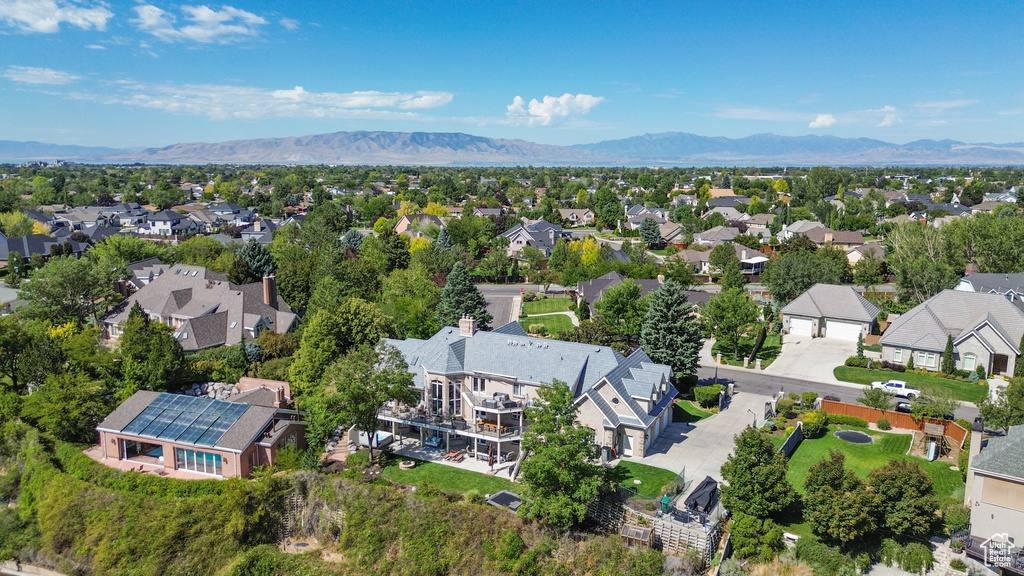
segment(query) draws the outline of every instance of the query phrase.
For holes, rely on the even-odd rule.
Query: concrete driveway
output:
[[[721,480],[720,468],[734,448],[734,437],[756,420],[758,425],[763,424],[764,406],[770,397],[750,393],[736,392],[727,410],[695,423],[673,423],[665,429],[648,452],[647,456],[641,459],[626,459],[684,474],[687,481],[700,481],[706,476]]]
[[[780,354],[772,364],[763,370],[764,374],[838,385],[851,385],[837,380],[832,372],[834,368],[843,364],[847,358],[856,354],[856,342],[824,338],[797,337],[785,334]]]

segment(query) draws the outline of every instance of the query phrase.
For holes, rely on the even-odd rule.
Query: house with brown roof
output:
[[[122,403],[97,426],[99,461],[109,466],[120,468],[126,463],[139,465],[139,470],[154,471],[160,474],[170,471],[182,472],[191,478],[244,478],[259,466],[273,466],[280,450],[291,447],[305,449],[305,425],[297,411],[251,403],[242,401],[222,400],[178,394],[139,391]]]
[[[594,211],[587,209],[558,209],[559,215],[565,223],[570,226],[584,226],[589,224],[594,220],[595,216]]]
[[[429,226],[436,226],[439,230],[446,228],[446,223],[443,219],[433,215],[427,214],[408,214],[400,217],[396,223],[394,229],[396,233],[405,235],[413,239],[426,236],[425,231]]]
[[[823,227],[818,227],[807,231],[803,235],[820,247],[828,245],[848,250],[861,246],[865,243],[862,233],[855,231],[838,231]]]
[[[132,275],[143,285],[103,320],[105,337],[116,340],[122,335],[122,325],[137,302],[150,319],[172,327],[174,337],[186,352],[224,345],[231,345],[255,340],[264,329],[284,334],[295,326],[298,317],[277,294],[275,276],[269,276],[258,282],[242,285],[233,284],[224,276],[202,267],[179,264],[167,266],[149,262]]]

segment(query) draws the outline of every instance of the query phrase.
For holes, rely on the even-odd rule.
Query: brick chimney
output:
[[[263,300],[264,304],[276,309],[277,303],[276,280],[275,275],[263,276],[262,283],[263,281]]]
[[[824,242],[827,243],[831,243],[833,242],[834,236],[832,232],[826,232],[824,235]]]
[[[474,335],[477,329],[477,323],[475,319],[468,315],[464,315],[459,321],[459,332],[460,336],[471,337]]]
[[[261,219],[257,219],[254,223],[253,225],[253,229],[256,233],[261,231]]]

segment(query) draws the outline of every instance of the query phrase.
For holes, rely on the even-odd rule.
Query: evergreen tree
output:
[[[274,273],[275,267],[273,256],[267,247],[261,244],[253,237],[238,250],[238,257],[248,271],[248,275],[251,281],[255,281]]]
[[[580,321],[588,320],[591,316],[590,311],[590,306],[586,298],[581,298],[580,304],[578,305],[578,309],[577,314]]]
[[[943,374],[952,374],[955,369],[955,362],[953,344],[951,335],[947,335],[947,340],[942,359],[941,370]]]
[[[453,244],[451,237],[446,228],[443,228],[440,232],[435,242],[437,245],[446,249],[450,249]]]
[[[1014,376],[1019,377],[1024,376],[1024,354],[1017,357],[1015,363]],[[1023,334],[1018,349],[1024,352],[1024,336]]]
[[[357,230],[353,229],[349,229],[340,240],[340,244],[343,250],[350,250],[354,252],[358,252],[365,236]]]
[[[118,348],[123,376],[123,385],[117,396],[120,402],[138,390],[166,391],[172,390],[182,382],[186,364],[182,348],[170,333],[170,328],[163,324],[151,321],[139,304],[135,302],[124,325]]]
[[[858,358],[864,358],[864,341],[863,336],[860,332],[858,336],[856,348],[857,354],[856,354]]]
[[[641,328],[640,345],[655,362],[670,365],[677,381],[694,378],[697,372],[700,350],[703,344],[703,339],[694,306],[688,302],[687,296],[680,285],[670,279],[651,294],[645,318]]]
[[[437,319],[441,326],[457,326],[460,319],[465,315],[473,317],[477,322],[478,329],[488,329],[493,318],[486,308],[486,302],[479,289],[475,286],[465,265],[461,262],[456,262],[447,277],[447,282],[441,293],[441,298],[437,308]]]
[[[656,221],[651,218],[646,218],[641,222],[640,231],[641,237],[648,248],[655,248],[661,244],[662,240],[659,227]]]

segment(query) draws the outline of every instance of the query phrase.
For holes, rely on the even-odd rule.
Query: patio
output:
[[[99,445],[91,447],[83,452],[87,456],[93,460],[105,466],[125,472],[134,472],[144,474],[149,474],[166,478],[186,480],[222,480],[222,477],[168,468],[154,459],[144,456],[129,460],[119,460],[111,458],[104,458],[102,449]]]
[[[443,445],[437,447],[426,444],[421,444],[418,438],[397,436],[397,440],[390,445],[397,456],[435,463],[489,475],[496,475],[500,474],[508,477],[515,462],[515,458],[518,453],[518,446],[513,453],[503,449],[506,461],[502,462],[496,461],[492,469],[488,464],[487,452],[482,451],[475,457],[471,453],[471,445],[460,450],[446,450]],[[445,458],[448,453],[454,451],[459,452],[464,458],[460,461],[456,461]]]

